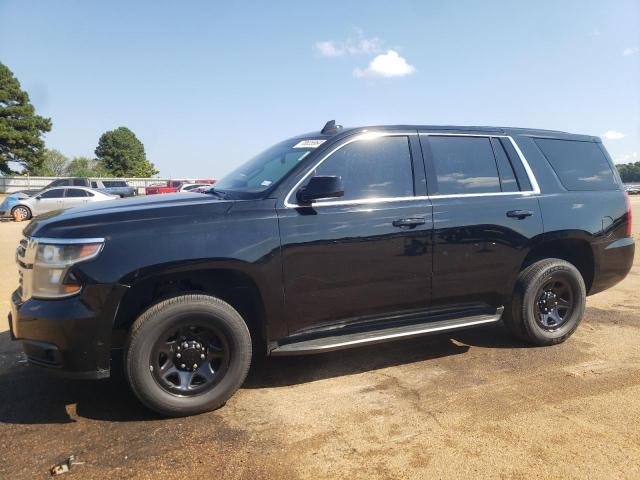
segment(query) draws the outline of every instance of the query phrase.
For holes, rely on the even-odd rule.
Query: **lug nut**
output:
[[[193,365],[194,370],[195,369],[199,366],[195,363]]]
[[[200,356],[201,359],[204,359],[205,357],[204,353],[203,355],[202,353]]]
[[[176,357],[179,358],[181,358],[181,354],[179,353],[177,353]]]
[[[181,368],[185,368],[186,366],[183,362],[180,366]]]

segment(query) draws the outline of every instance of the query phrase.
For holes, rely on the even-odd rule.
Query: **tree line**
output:
[[[620,174],[622,181],[626,183],[640,183],[640,162],[634,162],[636,163],[621,164],[617,164],[616,166]]]
[[[7,66],[0,62],[0,175],[23,174],[41,176],[67,176],[90,177],[96,176],[111,177],[150,177],[158,173],[153,163],[147,160],[144,146],[132,131],[125,127],[120,127],[102,134],[95,150],[95,158],[83,157],[68,158],[59,151],[47,149],[42,136],[52,129],[52,119],[37,115],[27,93],[22,89],[18,80]],[[12,165],[20,166],[20,171],[13,170]]]

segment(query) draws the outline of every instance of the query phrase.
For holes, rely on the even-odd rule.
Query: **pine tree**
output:
[[[19,82],[14,76],[10,69],[0,62],[0,173],[7,174],[14,173],[10,167],[8,162],[15,162],[23,167],[29,173],[36,172],[41,169],[44,159],[45,148],[42,134],[51,130],[51,120],[37,115],[33,106],[30,102],[28,94],[22,90]]]

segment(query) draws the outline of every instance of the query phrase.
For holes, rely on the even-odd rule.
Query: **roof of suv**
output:
[[[364,131],[373,130],[420,130],[432,132],[484,133],[502,135],[515,135],[586,141],[590,141],[601,142],[600,138],[595,136],[576,134],[561,131],[529,128],[511,127],[475,126],[445,125],[371,125],[369,126],[351,127],[345,128],[339,127],[326,133],[318,132],[312,132],[298,136],[300,138],[319,137],[330,138],[339,135],[351,134]]]

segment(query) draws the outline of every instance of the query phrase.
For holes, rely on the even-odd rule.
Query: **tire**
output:
[[[32,213],[29,207],[22,205],[18,205],[13,207],[11,211],[11,215],[15,221],[21,221],[28,220],[32,218]]]
[[[586,303],[586,289],[582,276],[575,266],[561,259],[550,258],[535,262],[520,272],[515,288],[511,304],[505,311],[503,319],[509,330],[518,338],[532,345],[545,346],[562,343],[573,334],[583,317]],[[546,292],[550,292],[552,298],[548,298]],[[561,306],[553,307],[554,303]]]
[[[162,415],[176,417],[198,414],[219,408],[232,396],[245,380],[251,362],[252,342],[246,323],[237,311],[227,303],[215,297],[195,294],[178,296],[161,302],[146,310],[133,324],[125,347],[124,367],[126,379],[131,389],[143,404]],[[185,358],[202,363],[193,365],[193,371],[182,362]],[[202,346],[202,357],[207,360],[199,361]]]

